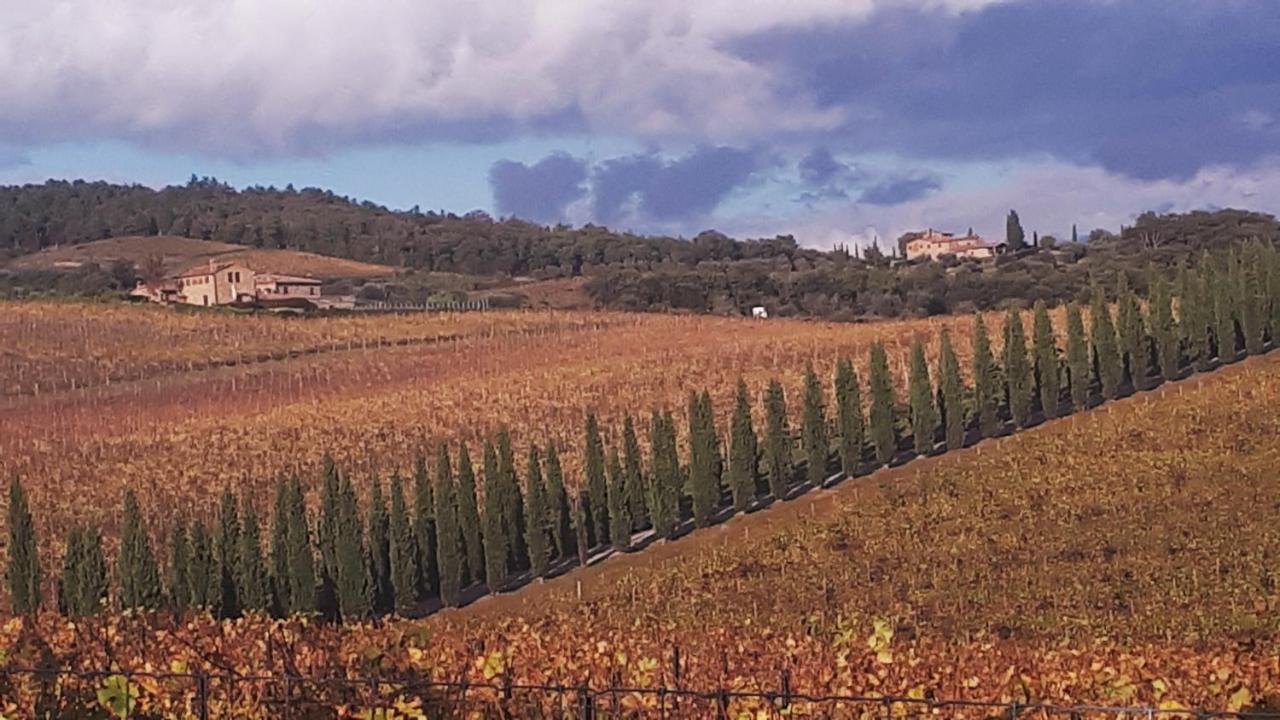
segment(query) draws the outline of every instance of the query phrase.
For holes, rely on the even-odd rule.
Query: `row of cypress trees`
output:
[[[355,619],[393,612],[412,613],[437,599],[443,605],[459,605],[468,593],[505,590],[519,576],[543,577],[559,566],[585,564],[598,549],[627,550],[647,535],[672,539],[686,526],[700,527],[824,481],[833,470],[851,476],[905,457],[956,448],[1011,427],[1016,429],[1174,378],[1262,352],[1280,336],[1280,252],[1258,243],[1181,271],[1173,282],[1153,269],[1144,305],[1121,274],[1113,303],[1095,286],[1086,316],[1077,304],[1067,306],[1064,349],[1044,302],[1034,305],[1029,338],[1020,311],[1004,316],[1002,349],[997,359],[983,317],[973,318],[969,382],[965,378],[950,334],[943,330],[932,369],[920,339],[911,344],[904,407],[883,345],[870,347],[865,388],[848,357],[836,363],[829,408],[823,383],[811,365],[805,370],[798,432],[791,430],[783,386],[773,378],[763,391],[763,437],[756,432],[747,384],[739,380],[727,438],[720,437],[709,392],[691,392],[685,409],[686,451],[681,457],[676,418],[670,409],[654,409],[648,420],[648,453],[642,451],[634,416],[625,415],[618,441],[608,445],[595,414],[586,414],[583,436],[583,482],[569,491],[555,443],[529,446],[522,483],[506,428],[483,442],[479,477],[466,446],[437,445],[431,468],[421,455],[414,463],[410,488],[398,474],[370,484],[362,513],[351,478],[324,457],[318,517],[310,517],[299,478],[279,478],[267,536],[252,504],[224,491],[214,525],[176,523],[168,537],[167,565],[160,566],[133,492],[124,495],[119,552],[114,565],[115,604],[122,608],[204,610],[224,618],[255,610],[279,615],[319,612],[330,618]],[[72,527],[57,582],[59,611],[72,615],[90,615],[110,602],[109,568],[96,527]],[[27,613],[41,606],[41,576],[33,522],[24,491],[16,477],[10,486],[8,583],[14,610]]]

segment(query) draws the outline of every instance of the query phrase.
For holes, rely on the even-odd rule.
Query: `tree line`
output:
[[[0,187],[0,261],[53,246],[135,235],[175,235],[257,247],[292,249],[389,265],[418,273],[359,288],[371,299],[418,301],[436,285],[427,272],[459,273],[470,276],[588,277],[584,289],[592,301],[607,307],[634,310],[682,310],[745,315],[761,304],[774,316],[813,316],[844,320],[969,312],[1035,303],[1086,302],[1091,283],[1111,284],[1115,271],[1125,271],[1140,290],[1148,263],[1170,270],[1194,260],[1202,251],[1224,249],[1248,240],[1280,241],[1280,226],[1271,215],[1238,210],[1158,215],[1146,212],[1117,233],[1101,229],[1060,238],[1023,230],[1022,219],[1011,211],[1005,233],[1011,252],[992,264],[954,259],[906,263],[874,244],[859,255],[842,246],[826,251],[802,247],[793,236],[739,240],[711,230],[689,238],[635,234],[590,224],[579,227],[539,225],[514,218],[495,219],[482,212],[461,214],[412,208],[401,212],[315,188],[231,187],[212,178],[192,178],[187,184],[160,189],[82,181]],[[111,293],[131,289],[139,269],[122,264],[51,270],[0,270],[0,295]]]
[[[1171,277],[1152,268],[1144,301],[1120,273],[1111,303],[1103,287],[1094,286],[1087,309],[1074,302],[1065,307],[1065,328],[1056,328],[1044,301],[1033,307],[1029,332],[1020,311],[1005,314],[997,353],[982,315],[974,316],[967,379],[949,332],[942,331],[932,367],[919,338],[911,346],[906,387],[899,387],[881,343],[870,346],[865,383],[848,357],[838,360],[829,384],[806,366],[795,428],[783,385],[770,379],[761,397],[763,424],[758,428],[748,387],[739,379],[727,434],[721,435],[709,391],[691,392],[679,418],[671,408],[654,408],[646,419],[626,414],[613,444],[593,413],[585,415],[582,438],[583,478],[567,484],[556,443],[529,444],[521,473],[509,433],[504,428],[482,443],[478,468],[466,444],[436,446],[431,462],[419,455],[409,476],[371,482],[362,507],[351,479],[326,455],[316,513],[309,510],[299,478],[278,478],[268,524],[253,506],[225,491],[213,523],[175,524],[163,553],[157,552],[134,493],[124,495],[120,547],[112,565],[104,555],[101,533],[91,525],[71,528],[56,579],[57,610],[76,617],[108,607],[205,611],[226,619],[246,612],[319,613],[330,619],[356,620],[389,613],[412,614],[437,605],[455,606],[482,592],[497,592],[589,562],[601,552],[633,550],[652,539],[667,539],[788,498],[838,477],[851,477],[916,456],[940,453],[1068,413],[1269,350],[1280,338],[1280,251],[1256,241],[1237,251],[1213,255]],[[10,483],[7,583],[15,612],[34,612],[43,603],[36,527],[20,480]]]

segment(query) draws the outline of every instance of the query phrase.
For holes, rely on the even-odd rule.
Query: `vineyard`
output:
[[[1098,285],[1086,311],[1079,307],[865,325],[611,314],[508,313],[464,322],[446,314],[432,320],[460,328],[429,342],[372,342],[219,367],[192,366],[152,377],[8,398],[0,471],[12,474],[7,511],[9,603],[23,618],[10,623],[13,696],[57,689],[54,702],[83,702],[64,682],[102,681],[95,694],[129,705],[141,687],[159,715],[210,703],[209,679],[222,681],[227,713],[266,714],[304,702],[390,710],[415,718],[450,701],[437,693],[473,685],[501,715],[569,711],[560,704],[611,695],[614,712],[667,710],[665,690],[724,716],[799,714],[866,716],[852,707],[870,698],[875,712],[938,698],[1037,704],[1042,701],[1239,710],[1273,705],[1280,659],[1264,650],[1279,633],[1274,567],[1280,544],[1270,511],[1280,506],[1274,407],[1280,352],[1280,253],[1256,243],[1168,280],[1153,274],[1144,300],[1120,277],[1112,302]],[[41,678],[35,669],[47,663],[84,674]],[[39,611],[53,597],[66,621]],[[106,338],[90,317],[77,332]],[[516,700],[513,687],[544,691]],[[377,676],[368,693],[352,681]]]
[[[1273,509],[1280,500],[1275,404],[1280,400],[1280,356],[1270,355],[958,453],[909,464],[670,543],[474,606],[423,620],[343,627],[253,617],[221,624],[198,618],[174,623],[166,614],[71,622],[45,614],[37,621],[10,620],[0,642],[13,667],[50,663],[67,668],[234,674],[209,687],[214,716],[266,717],[292,692],[293,702],[342,700],[350,717],[380,707],[410,718],[449,699],[398,689],[408,679],[493,685],[471,692],[481,716],[575,709],[574,694],[502,692],[505,685],[719,688],[777,693],[785,676],[791,693],[1124,705],[1242,710],[1272,707],[1280,684],[1275,567],[1280,545]],[[96,703],[113,686],[101,679],[66,681],[53,688],[30,679],[10,678],[2,694],[13,709],[33,706],[43,687],[48,703]],[[199,691],[193,681],[135,679],[135,712],[182,718]],[[885,707],[793,701],[787,715],[884,718]],[[389,679],[382,687],[257,683],[252,676],[361,677],[375,674]],[[664,708],[674,717],[677,699],[625,692],[609,701],[631,710]],[[730,717],[778,717],[776,702],[741,699],[729,703]],[[711,713],[715,706],[684,700],[683,713]],[[954,708],[945,717],[984,717]],[[906,717],[907,708],[894,704],[890,716]]]
[[[690,390],[709,387],[722,423],[728,418],[736,379],[742,375],[756,394],[773,375],[797,393],[806,361],[828,376],[839,355],[865,362],[867,348],[875,339],[887,343],[897,371],[905,375],[906,349],[914,338],[934,338],[942,326],[961,339],[969,332],[971,318],[961,317],[866,325],[843,325],[797,321],[755,322],[722,318],[604,313],[489,313],[344,320],[372,333],[423,332],[412,323],[435,322],[440,330],[467,334],[454,342],[304,356],[274,363],[170,375],[155,380],[0,402],[0,475],[41,479],[31,483],[32,505],[56,539],[72,524],[95,520],[110,539],[115,533],[115,518],[97,509],[116,507],[126,484],[168,506],[210,515],[224,486],[248,493],[265,508],[272,478],[279,472],[299,473],[308,491],[318,490],[320,456],[327,451],[362,487],[372,474],[410,469],[414,455],[441,440],[476,441],[502,424],[509,425],[516,448],[551,439],[562,444],[567,476],[577,483],[583,411],[594,408],[606,429],[616,429],[624,412],[645,412],[650,405],[680,406]],[[142,322],[129,323],[133,311],[149,318],[154,310],[94,306],[75,323],[92,327],[91,336],[127,348],[132,339],[143,352],[166,352]],[[269,328],[310,328],[285,319],[234,317],[226,322],[267,324],[249,331],[269,342],[279,342]],[[87,502],[69,507],[60,500],[72,492]],[[21,334],[4,342],[11,347],[25,342]],[[157,533],[166,532],[165,517],[157,517]],[[497,332],[489,323],[523,332]],[[75,352],[69,340],[62,352]]]

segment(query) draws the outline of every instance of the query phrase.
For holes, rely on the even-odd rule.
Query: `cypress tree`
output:
[[[1113,323],[1110,308],[1100,288],[1095,287],[1090,308],[1090,329],[1094,369],[1101,387],[1103,398],[1108,400],[1117,398],[1122,380],[1123,370],[1115,327]]]
[[[1224,260],[1215,267],[1210,267],[1207,284],[1212,296],[1213,322],[1218,362],[1224,364],[1234,362],[1237,354],[1237,347],[1235,323],[1235,306],[1234,290],[1232,286],[1229,261]]]
[[[1067,308],[1067,326],[1066,359],[1072,406],[1077,411],[1085,409],[1089,402],[1091,378],[1089,352],[1086,341],[1082,314],[1078,305],[1071,302]]]
[[[756,493],[758,469],[758,440],[753,427],[747,388],[743,380],[739,378],[731,427],[731,434],[728,464],[728,482],[733,500],[733,504],[735,512],[744,512],[752,501]]]
[[[398,473],[393,473],[390,480],[389,543],[389,556],[395,611],[401,615],[407,615],[415,607],[417,578],[419,574],[417,566],[418,552],[415,543],[404,493],[403,483]]]
[[[1008,389],[1007,395],[1010,413],[1016,427],[1023,428],[1029,424],[1030,411],[1033,391],[1032,369],[1027,357],[1026,338],[1020,312],[1012,309],[1006,316],[1004,331],[1004,364]]]
[[[935,407],[933,389],[923,345],[917,340],[912,343],[909,383],[909,402],[911,414],[914,448],[917,455],[926,455],[933,451],[938,422],[937,411]]]
[[[801,432],[802,445],[807,463],[807,479],[813,487],[820,487],[825,478],[830,449],[827,434],[826,421],[822,386],[810,362],[805,371]]]
[[[277,615],[287,615],[292,609],[289,548],[289,488],[283,476],[277,476],[274,497],[270,540],[268,553],[270,558],[270,581],[273,613]]]
[[[229,489],[224,489],[220,504],[218,532],[214,542],[214,594],[210,597],[216,616],[222,619],[238,617],[241,612],[240,594],[237,585],[239,562],[239,550],[241,529],[236,502]]]
[[[530,568],[534,577],[544,577],[549,569],[550,545],[548,541],[549,517],[539,451],[536,445],[530,444],[526,472],[525,495],[525,526],[524,530]]]
[[[679,490],[681,483],[679,461],[675,443],[674,422],[669,413],[661,413],[655,410],[652,417],[650,435],[651,459],[650,466],[652,471],[648,504],[654,529],[658,537],[673,538],[679,519]],[[579,539],[583,536],[580,530]],[[586,512],[580,508],[578,512]]]
[[[584,443],[584,470],[589,501],[591,540],[593,545],[603,543],[608,536],[609,525],[607,511],[607,486],[604,451],[597,420],[594,413],[588,412],[585,422]]]
[[[1240,328],[1244,338],[1245,351],[1250,355],[1262,354],[1265,337],[1265,311],[1266,300],[1264,295],[1265,273],[1265,260],[1260,243],[1255,240],[1245,246],[1242,261],[1239,265],[1240,284],[1239,315]]]
[[[470,582],[483,582],[485,578],[482,530],[477,503],[477,488],[475,474],[465,441],[459,448],[457,481],[458,497],[458,518],[463,535],[467,571],[463,576]]]
[[[508,540],[509,569],[515,571],[523,570],[527,567],[528,553],[524,539],[525,523],[524,517],[523,496],[520,490],[516,472],[512,447],[508,430],[505,426],[499,428],[497,436],[498,471],[502,481],[504,504],[504,532]]]
[[[1267,333],[1271,338],[1271,346],[1275,347],[1280,341],[1280,253],[1274,245],[1268,245],[1266,250],[1267,262]]]
[[[287,539],[288,551],[290,611],[296,613],[309,613],[317,610],[316,593],[316,572],[304,494],[299,480],[295,475],[289,484],[287,501],[288,517]]]
[[[69,534],[64,562],[59,580],[59,608],[62,613],[75,617],[91,616],[100,611],[107,596],[107,570],[99,531],[95,528],[73,527]]]
[[[839,451],[842,470],[847,477],[851,477],[855,474],[862,459],[865,436],[865,425],[862,412],[859,380],[851,362],[848,358],[842,358],[837,362],[834,382],[837,422],[839,427],[840,437]]]
[[[121,529],[119,557],[117,562],[120,604],[123,609],[155,609],[161,606],[162,598],[160,574],[136,497],[131,489],[125,492]],[[19,607],[15,598],[15,611]]]
[[[690,454],[689,474],[693,516],[696,527],[705,527],[709,524],[720,497],[719,479],[716,475],[715,440],[714,427],[709,425],[711,419],[705,410],[700,394],[690,391],[688,399],[688,422]]]
[[[437,594],[439,590],[439,580],[437,555],[434,501],[434,488],[428,476],[425,459],[420,454],[415,457],[413,486],[414,506],[413,534],[417,545],[419,574],[418,583],[418,599],[424,600]],[[486,525],[486,542],[493,545],[499,554],[499,558],[505,560],[505,546],[488,537],[489,529]],[[488,486],[490,476],[486,476],[486,508],[491,502],[496,504],[499,498],[497,491],[491,492]],[[492,454],[492,448],[486,440],[486,454]],[[486,524],[491,520],[486,513]],[[500,529],[500,512],[497,523]]]
[[[886,354],[884,348],[878,341],[871,345],[869,367],[869,394],[870,404],[868,417],[870,441],[873,447],[876,462],[881,465],[886,465],[892,460],[896,452],[896,434],[894,426],[894,406],[896,402]]]
[[[262,611],[268,608],[270,601],[270,588],[267,570],[263,558],[260,528],[256,513],[251,503],[245,498],[241,514],[242,520],[239,548],[237,554],[239,563],[237,581],[242,609],[248,611]]]
[[[977,417],[980,437],[993,437],[999,430],[997,374],[986,327],[982,317],[979,313],[974,318],[972,334],[973,354],[974,410]]]
[[[764,453],[765,469],[770,492],[776,500],[786,500],[792,478],[792,462],[790,436],[788,425],[784,390],[776,379],[771,379],[767,387],[765,398],[766,431]]]
[[[457,522],[457,507],[454,483],[447,446],[442,442],[438,449],[436,464],[435,509],[436,517],[436,543],[438,555],[440,600],[444,606],[456,606],[460,598],[462,566],[464,562],[460,531]]]
[[[41,571],[34,522],[23,486],[16,475],[11,478],[7,524],[9,532],[7,549],[8,553],[7,580],[13,612],[20,614],[36,613],[41,604]],[[131,491],[126,497],[132,497]]]
[[[1181,274],[1180,293],[1178,300],[1178,319],[1193,367],[1198,372],[1206,371],[1212,366],[1213,350],[1212,303],[1208,296],[1204,275],[1206,267],[1202,265],[1198,270],[1184,268]]]
[[[610,520],[610,541],[613,549],[624,552],[630,548],[631,524],[627,506],[624,471],[617,448],[611,448],[608,454],[607,469],[608,491],[608,508]]]
[[[192,523],[190,534],[191,558],[188,579],[189,587],[188,594],[192,606],[205,610],[212,610],[217,596],[215,592],[216,562],[209,532],[203,522],[197,520]]]
[[[370,611],[370,592],[363,524],[360,515],[355,490],[348,476],[342,476],[340,482],[338,498],[337,539],[336,553],[337,569],[335,580],[338,609],[344,621],[354,621],[368,616]]]
[[[623,432],[623,454],[622,458],[624,473],[627,504],[632,523],[632,531],[639,531],[649,525],[648,511],[645,502],[645,482],[642,469],[641,452],[631,414],[627,414],[624,419]]]
[[[367,547],[369,570],[369,585],[368,592],[372,612],[380,615],[388,613],[394,609],[395,599],[390,556],[390,521],[387,506],[384,499],[380,479],[375,476],[371,480],[367,510]]]
[[[1149,352],[1146,341],[1146,333],[1141,309],[1136,296],[1130,288],[1127,273],[1121,272],[1119,277],[1117,323],[1117,330],[1124,370],[1136,391],[1145,388],[1148,372]]]
[[[556,558],[568,560],[575,551],[575,542],[572,518],[572,510],[564,484],[563,471],[554,442],[548,442],[545,453],[547,496],[547,503],[549,511],[549,521]],[[643,487],[639,487],[639,491],[643,492]]]
[[[509,544],[504,521],[506,502],[504,497],[505,489],[498,468],[498,460],[496,451],[492,443],[486,439],[483,446],[483,466],[485,487],[484,496],[484,520],[485,524],[484,537],[486,584],[491,592],[497,593],[506,582],[508,562]]]
[[[958,360],[948,330],[944,327],[940,335],[938,393],[940,410],[942,414],[947,450],[961,449],[964,445],[966,420],[963,398],[965,390]]]
[[[1035,358],[1035,373],[1039,396],[1040,405],[1046,419],[1054,418],[1059,414],[1060,396],[1060,372],[1058,352],[1052,322],[1046,305],[1043,300],[1035,302],[1033,324],[1033,351]]]
[[[1177,378],[1180,368],[1179,332],[1173,313],[1169,285],[1161,274],[1153,268],[1149,270],[1150,295],[1149,300],[1151,332],[1160,374],[1166,380],[1173,380]]]
[[[180,520],[174,523],[170,533],[167,582],[170,603],[175,612],[182,613],[192,607],[190,574],[191,566],[191,544],[186,528]],[[71,549],[69,544],[67,556],[71,556]]]
[[[337,549],[340,519],[340,486],[339,473],[331,457],[326,453],[322,460],[322,481],[320,515],[317,531],[317,537],[320,560],[320,586],[318,601],[319,608],[326,616],[334,617],[338,614],[337,581],[338,570]]]

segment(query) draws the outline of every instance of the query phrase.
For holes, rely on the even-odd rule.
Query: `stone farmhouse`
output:
[[[1004,252],[1005,244],[992,244],[971,231],[966,235],[958,237],[951,233],[929,229],[925,231],[909,233],[899,239],[900,248],[908,260],[923,258],[937,259],[947,254],[959,258],[990,259]]]
[[[140,280],[131,295],[165,303],[179,303],[206,306],[258,301],[300,298],[310,300],[319,300],[321,280],[314,278],[273,273],[259,273],[240,262],[211,263],[197,266],[163,279],[155,287]]]

